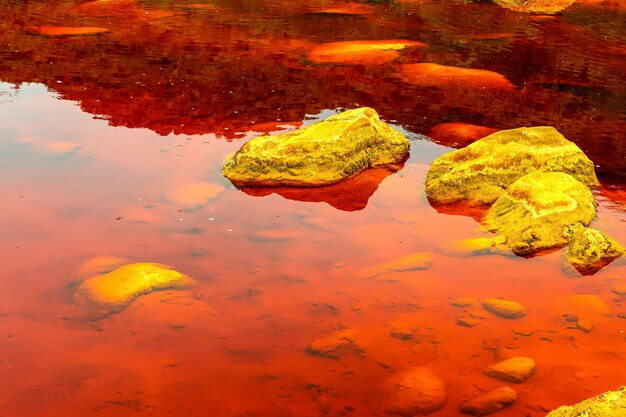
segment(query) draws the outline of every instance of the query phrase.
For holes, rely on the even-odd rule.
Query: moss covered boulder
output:
[[[408,154],[410,146],[408,139],[401,133],[380,120],[375,110],[366,107],[351,110],[334,115],[323,121],[299,130],[276,136],[264,136],[250,140],[238,151],[226,161],[222,171],[224,176],[238,187],[266,186],[287,186],[310,187],[334,184],[367,168],[394,164],[405,159]]]
[[[582,226],[587,226],[596,215],[594,196],[586,185],[569,175],[561,172],[547,172],[535,171],[516,180],[490,208],[483,220],[483,224],[492,231],[496,231],[516,255],[528,255],[542,250],[562,247],[568,244],[571,232]]]
[[[624,254],[624,248],[616,241],[602,232],[592,228],[581,228],[572,233],[570,245],[567,252],[567,257],[570,263],[577,271],[583,275],[589,275],[593,274]]]
[[[196,281],[166,265],[155,263],[134,263],[121,266],[105,274],[97,274],[83,281],[77,288],[72,299],[87,312],[93,318],[101,317],[122,311],[134,300],[143,295],[159,290],[184,289],[192,287]]]
[[[594,165],[576,145],[563,137],[558,131],[551,127],[533,127],[499,131],[477,141],[462,149],[443,155],[434,161],[427,176],[425,191],[430,200],[436,203],[446,204],[467,200],[476,204],[490,204],[497,200],[512,183],[525,175],[535,171],[567,173],[591,188],[599,185],[594,170]]]
[[[610,391],[589,399],[583,401],[573,406],[563,406],[549,413],[546,417],[626,417],[626,388],[624,386],[615,391]]]

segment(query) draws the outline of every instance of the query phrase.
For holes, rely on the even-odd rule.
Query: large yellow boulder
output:
[[[570,175],[591,188],[599,185],[594,170],[594,165],[576,145],[563,137],[558,131],[551,127],[533,127],[507,130],[496,132],[473,143],[464,148],[443,155],[434,161],[430,168],[426,181],[426,193],[431,201],[444,204],[467,200],[476,204],[490,204],[500,197],[511,184],[523,176],[534,171],[563,172]]]
[[[496,231],[516,255],[528,255],[541,250],[562,247],[568,244],[571,233],[582,225],[587,227],[596,214],[594,196],[586,185],[569,175],[561,172],[548,172],[536,171],[522,177],[509,186],[506,191],[490,208],[483,220],[483,224],[492,231]]]
[[[624,254],[624,248],[617,242],[605,234],[593,228],[581,228],[572,234],[570,245],[567,252],[567,257],[572,266],[579,272],[584,275],[588,275],[593,274]]]
[[[624,386],[615,391],[609,391],[592,398],[583,401],[573,406],[563,406],[549,413],[546,417],[626,417],[626,388]]]
[[[392,164],[403,160],[407,156],[410,146],[408,139],[401,133],[380,120],[375,110],[366,107],[351,110],[334,115],[323,121],[299,130],[275,136],[264,136],[250,140],[225,163],[222,172],[235,186],[289,186],[310,187],[334,184],[367,168]]]
[[[155,263],[134,263],[121,266],[108,273],[95,275],[81,283],[77,288],[72,299],[92,317],[100,317],[119,312],[126,308],[131,302],[140,296],[159,290],[182,289],[191,288],[196,281],[166,265]]]

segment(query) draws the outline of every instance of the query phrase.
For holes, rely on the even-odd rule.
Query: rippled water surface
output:
[[[553,125],[592,158],[603,186],[596,194],[599,214],[593,225],[626,244],[626,2],[585,0],[537,13],[513,10],[491,2],[410,0],[371,2],[225,0],[212,2],[105,0],[93,2],[0,0],[0,309],[0,415],[8,417],[77,416],[386,416],[385,380],[411,368],[425,366],[445,382],[448,402],[432,416],[461,416],[458,407],[463,399],[504,384],[483,374],[484,367],[513,356],[529,356],[538,363],[534,377],[514,387],[519,399],[499,416],[541,416],[561,404],[575,402],[626,383],[626,299],[611,290],[626,283],[626,260],[618,260],[593,276],[581,277],[566,266],[564,249],[527,259],[506,254],[468,255],[455,248],[456,240],[487,235],[473,218],[481,213],[434,209],[425,198],[422,184],[431,161],[469,140],[450,134],[441,123],[458,122],[502,129],[541,125]],[[237,190],[221,174],[222,160],[252,137],[305,126],[341,110],[368,105],[411,139],[411,155],[398,173],[374,169],[337,186],[318,190]],[[193,290],[157,292],[141,297],[120,313],[92,321],[72,300],[72,293],[85,274],[81,266],[90,259],[105,256],[172,265],[200,282]],[[426,45],[366,57],[356,62],[320,62],[311,51],[328,42],[389,39],[419,41]],[[429,82],[410,71],[419,62],[493,71],[509,80],[505,89],[496,82]],[[465,311],[450,304],[458,297],[511,299],[526,305],[529,316],[515,320],[502,319],[476,307]],[[435,262],[426,270],[363,276],[362,269],[392,261],[416,252],[430,252]],[[310,353],[309,345],[342,329],[355,329],[352,346],[331,359]],[[62,36],[55,27],[90,27],[104,33],[81,36]],[[575,315],[593,322],[593,331],[584,333],[567,320]],[[477,327],[460,326],[456,320],[471,313],[477,318]]]

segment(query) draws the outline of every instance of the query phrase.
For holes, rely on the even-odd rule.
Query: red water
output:
[[[357,4],[325,1],[227,1],[199,4],[121,1],[84,5],[68,1],[0,2],[0,288],[0,415],[8,417],[69,416],[385,416],[383,381],[402,371],[424,365],[446,382],[447,404],[432,416],[458,416],[461,400],[504,384],[481,374],[485,367],[503,358],[528,355],[537,362],[536,374],[523,384],[513,385],[519,399],[497,416],[542,416],[559,405],[575,402],[626,383],[623,365],[626,354],[626,300],[610,290],[626,283],[626,262],[620,259],[593,276],[581,277],[567,268],[563,250],[528,259],[501,255],[466,256],[453,249],[454,240],[487,235],[473,218],[451,210],[437,211],[426,200],[422,186],[430,161],[459,143],[438,135],[434,144],[425,135],[442,122],[468,123],[499,129],[545,124],[555,126],[584,150],[596,164],[604,187],[598,193],[599,214],[593,225],[626,244],[626,92],[623,81],[626,70],[626,3],[581,1],[552,16],[517,13],[488,2],[410,2]],[[338,109],[369,105],[412,139],[411,155],[399,172],[374,170],[333,188],[318,190],[236,190],[219,174],[223,159],[251,137],[324,119]],[[201,282],[194,290],[157,292],[137,299],[124,312],[91,322],[70,299],[82,263],[96,255],[170,264]],[[425,43],[429,46],[357,64],[311,63],[306,54],[318,43],[370,39],[406,39]],[[504,75],[515,88],[461,84],[423,86],[401,76],[403,65],[423,62],[488,70]],[[509,321],[486,313],[477,328],[456,325],[463,311],[450,303],[460,296],[509,298],[527,306],[526,318]],[[357,329],[356,342],[364,353],[329,359],[307,353],[308,344],[344,328]],[[421,251],[434,254],[431,269],[359,279],[361,269]],[[221,185],[225,190],[209,200],[191,192],[188,203],[168,197],[178,189],[199,182]],[[88,36],[44,36],[34,28],[47,26],[107,28],[108,33]],[[566,313],[592,320],[595,329],[586,334],[565,321]],[[576,305],[574,295],[596,295],[607,306]],[[396,327],[413,329],[413,337],[404,341],[390,335]],[[530,337],[512,332],[524,328]]]

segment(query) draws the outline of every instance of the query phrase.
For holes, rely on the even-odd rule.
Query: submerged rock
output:
[[[513,319],[520,318],[526,316],[527,314],[526,308],[521,304],[516,302],[500,299],[491,298],[491,299],[482,300],[482,304],[485,309],[494,314],[504,318]]]
[[[519,12],[543,14],[547,14],[549,15],[558,13],[565,9],[575,2],[577,0],[494,0],[495,3],[507,9]]]
[[[406,159],[410,146],[409,141],[403,134],[381,121],[375,110],[366,107],[351,110],[332,116],[323,121],[299,130],[275,136],[264,136],[250,140],[238,151],[226,161],[222,173],[237,186],[289,186],[310,187],[334,184],[367,168],[392,164]]]
[[[624,254],[624,248],[611,238],[605,234],[593,228],[581,228],[572,234],[570,245],[567,252],[567,257],[572,266],[583,275],[590,275],[595,273],[610,263]]]
[[[590,187],[599,186],[593,164],[577,146],[566,139],[552,127],[534,127],[499,131],[475,142],[464,148],[442,155],[432,163],[426,179],[426,194],[433,202],[445,204],[466,200],[479,204],[490,204],[497,200],[512,183],[525,175],[534,171],[557,172],[567,173]]]
[[[76,36],[93,35],[102,34],[110,32],[109,28],[97,27],[77,27],[57,26],[43,25],[41,26],[32,26],[27,29],[29,32],[45,36]]]
[[[209,182],[199,181],[195,181],[172,188],[163,193],[162,198],[166,201],[182,208],[189,209],[199,208],[205,205],[209,202],[217,198],[225,189],[221,185]]]
[[[398,39],[390,40],[368,40],[336,42],[319,44],[312,48],[306,57],[311,61],[318,63],[337,63],[360,64],[373,64],[389,62],[394,60],[400,56],[400,51],[412,47],[426,48],[428,46],[422,42]]]
[[[362,279],[369,278],[391,272],[404,272],[424,270],[430,268],[434,262],[434,258],[432,254],[427,252],[417,252],[389,262],[383,263],[364,269],[359,272],[358,277]]]
[[[509,387],[505,386],[473,397],[462,402],[459,409],[464,413],[476,416],[483,416],[494,413],[513,403],[517,399],[517,395],[515,391]]]
[[[496,72],[487,70],[442,65],[431,63],[402,64],[400,71],[400,77],[406,82],[410,84],[426,87],[446,87],[507,90],[516,88],[506,77]]]
[[[306,352],[312,355],[315,355],[330,359],[337,359],[348,354],[353,354],[362,355],[364,351],[356,342],[356,337],[358,333],[356,329],[343,329],[323,338],[312,341],[307,348]]]
[[[592,398],[583,401],[573,406],[563,406],[549,413],[546,417],[626,417],[626,388],[624,386],[615,391],[609,391]]]
[[[569,233],[582,225],[587,227],[596,214],[594,196],[586,185],[569,175],[561,172],[548,172],[536,171],[522,177],[509,186],[488,211],[482,222],[490,231],[496,231],[516,255],[528,255],[542,250],[563,247],[569,242]]]
[[[485,369],[485,375],[507,382],[518,383],[522,383],[526,381],[531,377],[535,370],[536,363],[533,359],[525,357],[515,357],[490,366]]]
[[[388,414],[403,416],[420,416],[432,413],[443,407],[447,398],[445,383],[429,370],[425,368],[415,368],[393,377],[385,382],[385,390],[386,396],[385,409]]]
[[[497,131],[497,129],[472,124],[457,122],[447,122],[438,124],[431,128],[428,136],[434,139],[436,142],[455,147],[462,146],[466,146]]]
[[[155,263],[134,263],[121,266],[108,273],[94,276],[82,282],[77,288],[72,299],[92,317],[100,317],[119,312],[123,310],[134,300],[140,296],[159,290],[186,289],[195,285],[195,280],[175,270],[171,266]]]

